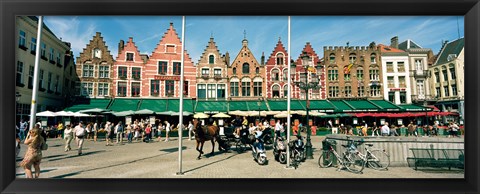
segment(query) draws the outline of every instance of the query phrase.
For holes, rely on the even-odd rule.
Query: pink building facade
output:
[[[112,87],[113,93],[115,97],[141,97],[143,91],[149,88],[144,88],[142,82],[145,80],[141,73],[144,71],[144,61],[131,36],[125,46],[123,40],[120,41],[119,46],[119,52],[113,67],[112,76]]]
[[[144,97],[180,97],[180,73],[181,59],[182,43],[176,31],[173,26],[172,22],[146,63],[142,72],[142,86],[141,95]],[[192,98],[196,98],[196,70],[191,59],[185,50],[184,55],[184,86],[184,97]]]

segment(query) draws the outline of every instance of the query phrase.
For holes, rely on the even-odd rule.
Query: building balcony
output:
[[[19,48],[26,51],[28,48],[24,45],[19,45]]]
[[[414,78],[426,78],[430,77],[430,71],[426,70],[411,70],[412,74],[413,74]]]
[[[433,101],[437,101],[438,99],[438,98],[432,95],[411,95],[412,102],[418,102]]]
[[[40,58],[46,61],[48,61],[47,57],[43,55],[42,54]]]
[[[49,63],[53,64],[57,64],[56,63],[52,58],[51,60],[50,58]]]
[[[59,62],[56,63],[58,68],[59,66],[60,68],[63,67],[61,63]]]

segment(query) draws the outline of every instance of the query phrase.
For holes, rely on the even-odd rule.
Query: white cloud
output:
[[[80,52],[82,52],[83,49],[89,42],[95,34],[97,28],[95,24],[91,23],[81,23],[78,19],[78,17],[65,17],[51,16],[53,17],[45,16],[44,20],[47,26],[54,32],[57,37],[62,39],[63,41],[70,42],[72,49],[74,52],[75,57],[78,57]]]

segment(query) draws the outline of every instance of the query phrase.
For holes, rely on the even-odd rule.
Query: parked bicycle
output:
[[[360,152],[359,153],[358,155],[364,160],[365,160],[368,167],[378,170],[388,170],[388,167],[390,163],[390,158],[389,156],[384,149],[370,149],[370,147],[373,147],[373,144],[364,144],[365,146],[366,155]],[[361,141],[358,143],[356,143],[352,140],[351,144],[357,148],[358,146],[363,144],[363,141]]]
[[[335,141],[326,140],[322,141],[323,151],[319,158],[318,163],[320,167],[324,168],[332,166],[334,159],[341,165],[349,171],[355,173],[362,173],[365,166],[365,160],[360,157],[359,152],[354,146],[348,144],[346,145],[340,145],[346,148],[342,155],[340,156],[333,147],[336,143]],[[340,171],[343,168],[339,168]]]

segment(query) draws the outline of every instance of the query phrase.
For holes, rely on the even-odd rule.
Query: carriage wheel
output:
[[[238,141],[236,144],[236,149],[239,154],[243,153],[246,149],[245,143],[244,145],[242,142]]]

